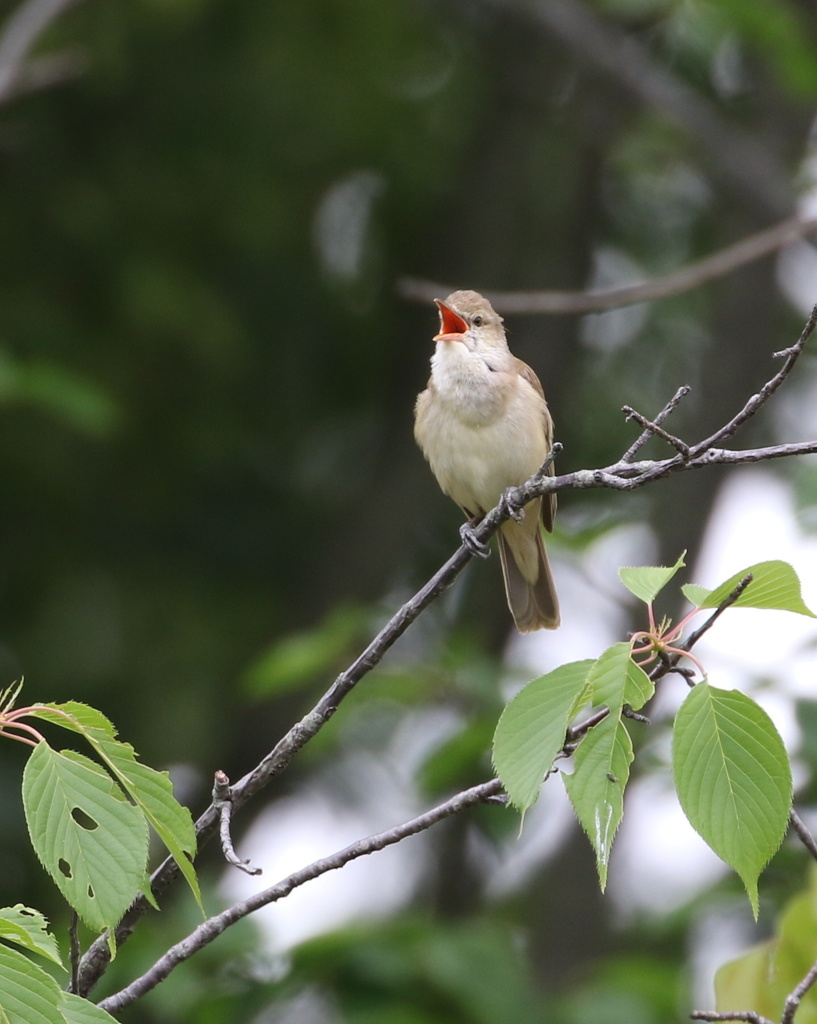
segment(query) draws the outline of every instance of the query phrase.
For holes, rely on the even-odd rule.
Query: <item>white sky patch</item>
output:
[[[791,705],[786,696],[817,697],[817,620],[787,612],[745,609],[728,610],[696,647],[696,653],[708,669],[713,686],[749,690],[772,716],[787,743],[791,744]],[[817,612],[817,537],[805,534],[797,524],[788,485],[770,472],[750,470],[735,472],[724,485],[716,502],[699,560],[690,577],[705,586],[715,586],[755,562],[778,559],[791,563],[801,581],[804,603]],[[760,680],[773,681],[774,688],[757,688]]]

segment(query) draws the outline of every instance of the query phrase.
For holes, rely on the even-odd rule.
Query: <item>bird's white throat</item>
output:
[[[470,348],[465,342],[440,342],[437,346],[431,361],[433,383],[438,395],[463,422],[476,425],[489,423],[496,419],[505,409],[507,398],[506,388],[502,386],[502,372],[493,370],[477,347]]]

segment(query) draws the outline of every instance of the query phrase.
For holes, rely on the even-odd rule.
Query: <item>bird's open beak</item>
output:
[[[441,322],[440,331],[432,340],[453,342],[461,340],[461,336],[468,331],[469,325],[463,318],[439,299],[434,299],[439,309]]]

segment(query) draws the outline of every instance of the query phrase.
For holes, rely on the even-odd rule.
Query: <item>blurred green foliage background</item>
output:
[[[806,0],[191,0],[83,0],[53,21],[32,56],[68,56],[64,79],[2,97],[0,127],[0,686],[24,674],[27,700],[85,700],[107,713],[152,766],[177,766],[179,794],[196,812],[206,804],[214,768],[237,778],[259,760],[378,625],[455,547],[458,511],[440,495],[412,439],[412,401],[427,377],[435,309],[400,297],[404,274],[474,289],[579,289],[666,272],[792,213],[808,178],[809,135],[817,98],[817,10]],[[685,947],[695,905],[658,922],[618,921],[596,890],[592,857],[575,829],[518,893],[488,900],[468,848],[476,829],[487,843],[513,841],[516,823],[487,809],[435,836],[435,866],[404,912],[312,940],[267,974],[246,965],[263,956],[252,928],[199,956],[124,1019],[132,1022],[311,1021],[392,1024],[526,1022],[658,1024],[689,1008]],[[618,411],[624,402],[654,414],[682,382],[694,385],[671,429],[694,440],[730,416],[770,374],[770,353],[793,342],[801,320],[768,258],[680,297],[596,317],[507,316],[512,348],[540,374],[555,417],[564,471],[611,463],[636,435]],[[501,654],[510,628],[495,564],[474,566],[453,598],[437,604],[269,797],[292,794],[318,776],[340,802],[325,768],[362,745],[385,752],[404,717],[424,709],[458,716],[450,738],[419,768],[413,783],[422,803],[488,775],[487,747],[500,707]],[[644,561],[698,548],[720,476],[691,474],[639,495],[565,493],[554,549],[569,560],[618,523],[648,523],[656,540]],[[0,749],[0,883],[5,901],[35,904],[64,925],[57,899],[30,855],[18,802],[22,750]],[[123,981],[194,923],[182,907],[151,922],[114,965]],[[660,83],[676,87],[688,107],[667,108]],[[211,889],[222,867],[211,849],[202,860]],[[638,88],[636,53],[659,77]],[[775,437],[769,418],[751,428],[751,441]],[[790,875],[772,870],[770,890],[791,888]]]

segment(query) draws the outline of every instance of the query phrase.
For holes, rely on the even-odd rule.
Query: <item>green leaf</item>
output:
[[[689,596],[688,588],[684,588],[684,593],[692,603],[701,608],[715,608],[730,595],[745,576],[751,573],[754,577],[732,607],[749,607],[765,609],[790,611],[811,617],[817,617],[806,605],[802,598],[800,581],[793,567],[784,561],[774,560],[758,563],[737,573],[712,591],[706,591],[702,588],[695,588],[695,598]]]
[[[6,941],[13,942],[29,951],[38,953],[59,966],[63,966],[56,940],[47,930],[48,921],[40,912],[19,904],[12,907],[0,908],[0,938]]]
[[[714,851],[742,877],[756,917],[758,912],[757,882],[760,872],[778,848],[786,831],[792,800],[792,783],[789,761],[783,743],[768,715],[750,698],[736,690],[724,691],[700,682],[689,694],[676,715],[673,738],[673,770],[680,803],[691,824]]]
[[[565,787],[578,818],[591,841],[596,855],[598,873],[602,892],[606,886],[608,863],[613,840],[623,815],[623,796],[633,758],[633,749],[629,734],[617,715],[612,714],[591,728],[579,745],[574,756],[574,773],[564,776]]]
[[[95,730],[99,733],[113,739],[116,735],[116,730],[113,724],[103,713],[88,705],[74,701],[69,701],[62,703],[46,703],[35,705],[32,709],[32,717],[48,721],[81,735],[86,735],[89,730]]]
[[[117,1024],[116,1019],[98,1006],[79,996],[65,992],[60,992],[61,998],[59,1006],[66,1024]]]
[[[700,608],[704,606],[704,602],[709,598],[710,591],[703,587],[696,584],[689,583],[682,585],[681,590],[686,599],[694,606]]]
[[[140,809],[127,801],[118,785],[97,765],[83,756],[70,751],[58,753],[42,741],[32,752],[23,774],[23,801],[31,841],[39,858],[69,903],[92,929],[101,931],[117,923],[138,892],[145,875],[148,834],[145,818]]]
[[[611,646],[598,658],[589,672],[587,681],[591,691],[591,699],[594,705],[605,705],[616,714],[625,702],[635,710],[641,708],[652,695],[654,691],[654,685],[644,671],[632,661],[630,645],[626,642],[621,642]]]
[[[619,569],[619,576],[625,587],[638,598],[648,604],[652,603],[657,595],[679,570],[685,565],[684,558],[686,551],[684,551],[673,567],[626,567]]]
[[[756,1012],[763,1015],[771,1015],[780,1008],[771,993],[771,986],[775,981],[772,971],[772,957],[774,940],[767,940],[751,949],[741,957],[723,965],[717,970],[714,982],[717,1012],[725,1012],[739,1010],[750,1007]]]
[[[526,685],[506,706],[497,725],[493,746],[493,763],[498,776],[513,805],[523,812],[536,801],[544,778],[551,769],[556,756],[564,744],[567,726],[586,697],[586,679],[593,661],[585,660],[564,665]]]
[[[18,951],[0,945],[0,1019],[12,1024],[66,1024],[59,1008],[61,994],[57,983],[41,968]]]
[[[83,736],[109,768],[131,798],[141,810],[178,865],[200,907],[202,903],[197,877],[192,862],[196,852],[195,827],[189,810],[174,799],[172,785],[168,773],[157,771],[139,762],[133,747],[116,739],[116,728],[100,711],[75,701],[59,704],[43,704],[36,707],[34,716],[54,723]]]

